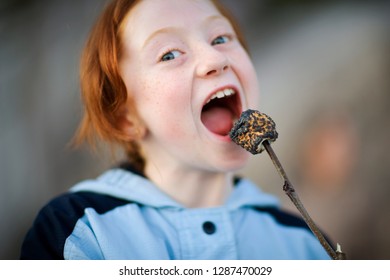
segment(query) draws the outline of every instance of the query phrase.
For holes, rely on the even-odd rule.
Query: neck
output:
[[[222,205],[230,194],[233,187],[233,179],[231,173],[213,172],[198,170],[187,170],[181,166],[176,167],[166,166],[156,166],[147,163],[145,167],[145,175],[163,191],[175,200],[186,207],[191,208],[199,208],[216,207]]]

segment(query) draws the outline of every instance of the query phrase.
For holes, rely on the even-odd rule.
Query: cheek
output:
[[[176,82],[173,77],[169,79],[153,79],[145,83],[145,85],[138,95],[140,106],[147,108],[155,114],[167,117],[174,116],[176,112],[179,112],[185,109],[185,105],[187,100],[187,97],[185,93],[185,89],[182,87],[183,81]]]
[[[254,109],[259,106],[259,84],[257,74],[251,59],[247,53],[242,49],[241,50],[232,55],[233,65],[237,74],[239,75],[240,82],[244,89],[247,101],[247,106]]]
[[[242,82],[246,94],[247,102],[248,107],[254,109],[259,107],[260,95],[259,84],[257,74],[250,60],[246,61],[246,63],[241,63],[242,80],[241,78]]]
[[[178,136],[184,132],[186,127],[182,128],[186,118],[186,113],[190,112],[189,107],[188,94],[186,94],[185,89],[178,86],[184,82],[176,83],[172,77],[171,79],[167,79],[167,82],[156,81],[155,79],[146,80],[139,84],[139,86],[135,92],[135,100],[137,108],[141,117],[149,130],[159,134],[166,133],[167,130],[173,136]]]

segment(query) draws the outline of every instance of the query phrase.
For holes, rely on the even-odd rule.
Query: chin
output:
[[[239,170],[243,168],[247,164],[250,154],[245,151],[240,151],[240,153],[233,154],[232,153],[230,157],[225,157],[219,161],[219,165],[218,165],[221,171],[226,172],[234,172]]]

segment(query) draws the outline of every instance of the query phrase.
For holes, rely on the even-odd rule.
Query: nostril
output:
[[[218,71],[214,70],[211,70],[207,72],[207,75],[211,75],[216,73]]]
[[[226,65],[222,67],[221,70],[218,70],[214,69],[207,72],[206,75],[211,75],[216,74],[220,72],[222,72],[228,69],[229,67],[230,66]]]

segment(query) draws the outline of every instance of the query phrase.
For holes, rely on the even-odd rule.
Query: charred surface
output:
[[[264,149],[263,145],[262,145],[264,141],[274,142],[277,138],[278,134],[275,128],[276,126],[274,121],[267,115],[256,110],[249,109],[243,112],[240,118],[234,125],[229,134],[230,138],[238,145],[242,147],[253,154],[261,153]]]

